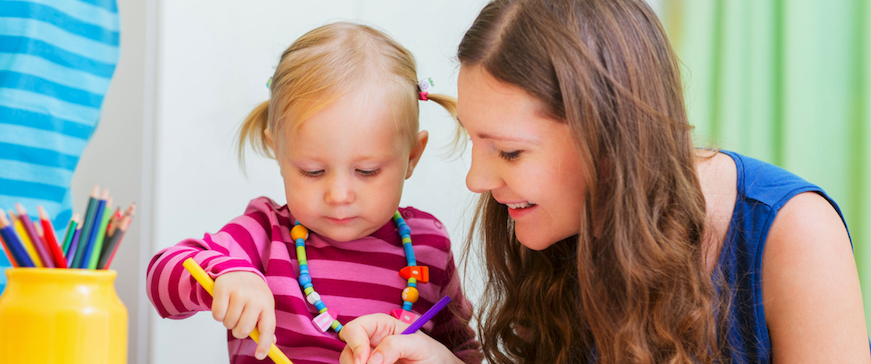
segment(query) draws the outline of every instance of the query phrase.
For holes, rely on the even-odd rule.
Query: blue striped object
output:
[[[18,1],[0,0],[0,208],[9,210],[19,201],[28,211],[36,211],[36,205],[42,205],[52,218],[54,226],[65,226],[73,214],[69,189],[72,176],[81,155],[98,122],[101,106],[119,57],[120,21],[115,0],[40,0]],[[0,274],[0,285],[5,284],[5,275]]]

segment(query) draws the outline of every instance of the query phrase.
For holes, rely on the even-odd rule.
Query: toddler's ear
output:
[[[424,151],[428,141],[428,131],[420,131],[415,139],[415,143],[412,147],[409,157],[409,161],[406,175],[406,179],[410,178],[412,174],[414,169],[419,161]]]
[[[272,149],[273,153],[276,153],[276,150],[274,141],[273,136],[270,129],[265,129],[263,132],[269,144]]]

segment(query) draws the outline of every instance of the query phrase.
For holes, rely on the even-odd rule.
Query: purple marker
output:
[[[401,334],[403,335],[412,334],[416,332],[437,314],[448,304],[451,300],[449,296],[445,296],[434,305],[415,321],[405,330]]]

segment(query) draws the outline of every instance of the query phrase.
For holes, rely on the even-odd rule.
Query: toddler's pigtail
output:
[[[467,139],[465,129],[459,126],[457,110],[457,99],[452,96],[441,94],[428,93],[426,97],[428,101],[432,101],[440,105],[449,112],[453,120],[457,122],[456,132],[452,144],[452,151],[446,155],[452,155],[456,154],[458,157],[465,148]]]
[[[428,100],[433,101],[445,108],[451,115],[453,119],[457,120],[457,99],[452,96],[441,94],[428,93],[426,96]]]
[[[237,148],[239,163],[243,170],[245,169],[245,161],[244,159],[246,143],[249,143],[255,151],[270,158],[275,158],[269,142],[264,132],[268,129],[269,124],[268,115],[268,110],[270,102],[267,100],[256,107],[246,118],[241,125],[238,133],[239,139],[239,143]]]

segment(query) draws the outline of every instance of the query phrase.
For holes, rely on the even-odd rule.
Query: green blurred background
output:
[[[739,152],[780,166],[823,188],[838,202],[848,223],[863,289],[866,317],[871,328],[871,237],[867,231],[871,217],[871,194],[867,188],[871,157],[871,150],[866,143],[869,138],[871,115],[871,67],[868,60],[871,47],[871,6],[867,0],[661,0],[661,17],[682,63],[690,121],[696,126],[696,140],[700,144]]]

